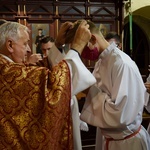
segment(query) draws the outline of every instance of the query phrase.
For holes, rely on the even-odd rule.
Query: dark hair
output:
[[[0,25],[1,25],[7,22],[5,19],[0,19]]]
[[[120,42],[120,36],[115,32],[110,32],[105,35],[105,39],[108,40],[112,39],[112,38],[119,42]]]
[[[55,41],[52,37],[48,36],[44,36],[40,41],[40,43],[46,43],[50,41],[50,42],[54,42]]]

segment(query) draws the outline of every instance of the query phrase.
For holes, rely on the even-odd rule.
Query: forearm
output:
[[[78,53],[73,50],[71,50],[66,54],[65,59],[68,64],[69,67],[71,71],[73,90],[73,95],[75,95],[84,90],[88,88],[96,82],[96,79],[95,78],[91,73],[85,66],[82,62],[79,55],[78,54]]]

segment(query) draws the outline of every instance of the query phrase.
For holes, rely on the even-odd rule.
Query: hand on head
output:
[[[82,20],[77,29],[78,30],[74,29],[76,30],[73,29],[75,24],[76,24],[76,22],[74,23],[70,22],[66,22],[63,24],[62,25],[59,31],[58,35],[56,39],[55,45],[59,48],[60,47],[64,44],[69,44],[71,44],[71,48],[75,49],[76,50],[81,54],[82,51],[85,46],[90,39],[91,37],[91,33],[89,29],[89,24],[87,24],[87,21],[83,20]],[[68,35],[68,31],[72,32],[72,36],[69,39],[69,43],[68,42],[67,40],[66,42],[66,38],[67,36],[69,37]],[[72,29],[74,30],[71,30]]]
[[[89,24],[87,24],[87,21],[83,20],[80,24],[75,34],[75,36],[73,42],[71,43],[71,47],[76,50],[81,54],[84,48],[87,44],[91,37],[91,33],[89,29]]]
[[[64,23],[61,25],[61,26],[58,34],[55,42],[56,47],[60,48],[60,46],[61,48],[64,43],[65,45],[65,39],[67,31],[71,28],[72,28],[73,24],[73,23],[68,21]]]

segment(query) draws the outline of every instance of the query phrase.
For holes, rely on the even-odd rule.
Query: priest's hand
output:
[[[27,58],[26,62],[27,60],[27,63],[31,64],[35,64],[39,61],[43,59],[42,58],[41,54],[33,54],[28,57],[30,58]]]
[[[81,54],[84,48],[87,44],[89,41],[91,37],[91,33],[89,29],[89,23],[88,25],[86,20],[83,20],[80,24],[75,34],[74,40],[73,41],[71,45],[71,48],[76,50]]]
[[[60,28],[59,32],[56,39],[55,44],[57,48],[61,48],[63,44],[64,46],[65,42],[66,36],[68,30],[72,28],[73,24],[74,23],[68,21],[64,23],[63,23]]]

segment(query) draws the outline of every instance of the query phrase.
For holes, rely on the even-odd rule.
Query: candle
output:
[[[20,5],[18,5],[18,15],[20,15]]]
[[[24,19],[24,24],[26,27],[27,24],[26,19]]]
[[[24,15],[26,15],[26,8],[24,4]]]

